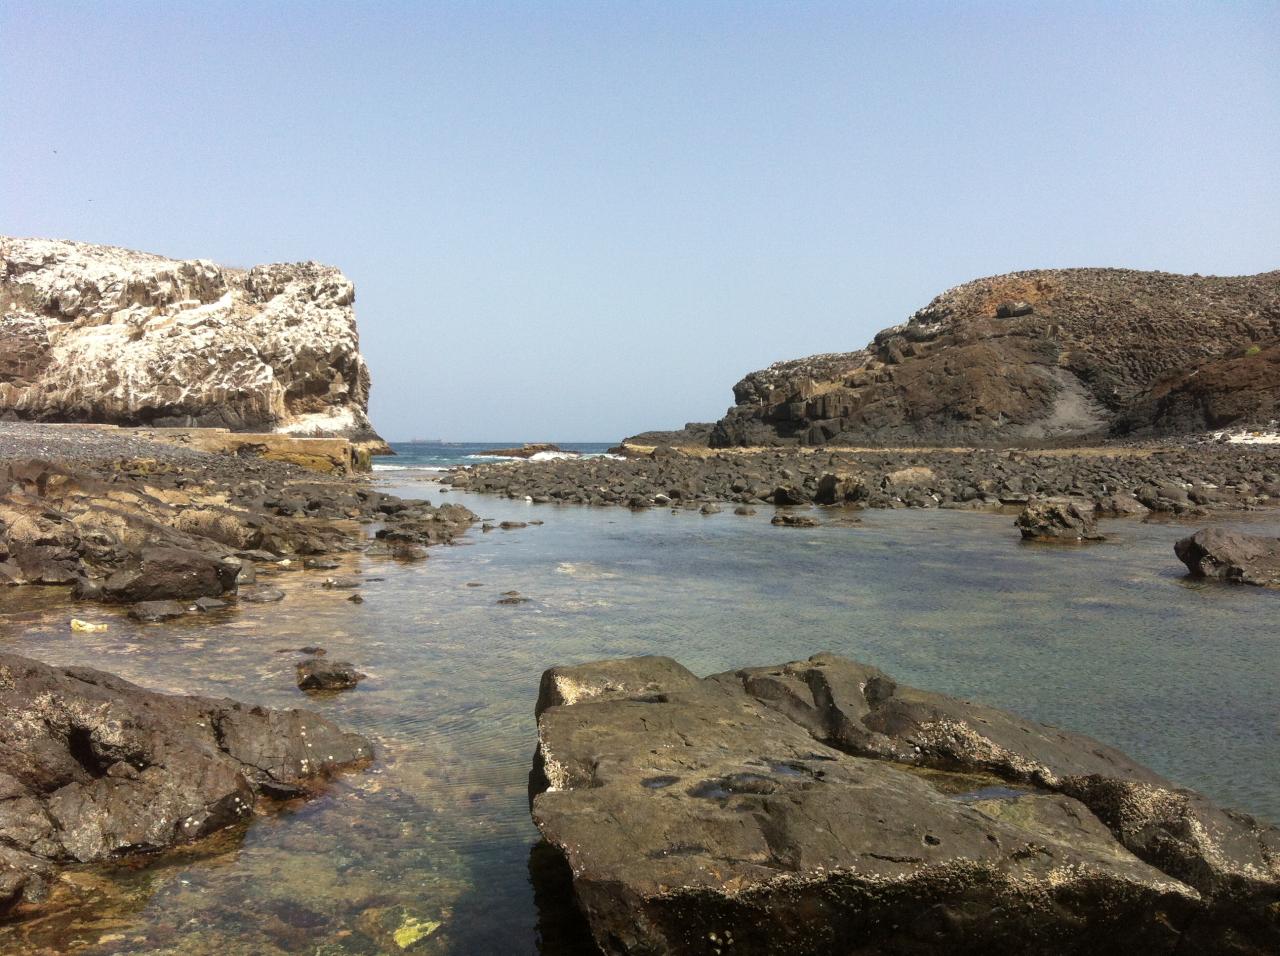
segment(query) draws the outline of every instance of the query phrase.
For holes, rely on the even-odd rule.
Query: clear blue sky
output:
[[[316,258],[342,267],[355,282],[363,346],[374,374],[373,421],[389,437],[595,440],[720,416],[740,375],[779,359],[858,347],[956,282],[1021,268],[1108,265],[1236,275],[1280,268],[1280,3],[382,3],[88,3],[4,1],[0,6],[0,233],[80,239],[233,264]]]

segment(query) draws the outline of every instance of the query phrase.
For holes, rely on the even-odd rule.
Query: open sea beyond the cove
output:
[[[378,484],[399,495],[463,503],[483,518],[545,521],[542,526],[471,534],[415,564],[352,554],[340,572],[289,570],[272,579],[288,593],[285,601],[144,626],[109,608],[72,605],[59,589],[19,589],[0,604],[0,646],[55,664],[93,665],[158,690],[225,696],[278,707],[307,706],[375,741],[377,761],[368,772],[341,777],[324,795],[183,851],[104,870],[68,870],[87,902],[39,920],[0,928],[0,953],[337,955],[399,952],[394,931],[410,924],[430,931],[413,953],[566,955],[583,952],[561,895],[543,892],[530,875],[545,870],[528,812],[527,778],[535,742],[533,710],[540,674],[547,666],[639,654],[669,654],[699,673],[780,662],[830,650],[877,665],[899,681],[972,698],[1095,735],[1225,805],[1280,819],[1280,592],[1187,583],[1171,545],[1197,525],[1105,521],[1111,541],[1085,548],[1023,545],[1008,515],[929,511],[865,511],[858,527],[774,528],[767,506],[755,517],[546,505],[441,490],[421,468],[441,468],[497,445],[399,446],[399,458],[379,460]],[[295,687],[296,648],[313,643],[371,675],[352,692],[309,698]],[[363,605],[319,584],[334,572],[363,574]],[[1280,534],[1276,512],[1222,523]],[[72,611],[110,625],[103,633],[71,633]],[[514,607],[495,603],[509,589],[532,599]]]

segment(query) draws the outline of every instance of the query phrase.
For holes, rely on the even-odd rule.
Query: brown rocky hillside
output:
[[[1280,413],[1280,271],[1244,277],[1191,276],[1117,269],[1031,270],[972,281],[943,293],[901,325],[882,331],[865,349],[782,362],[746,376],[734,387],[735,405],[710,431],[710,445],[832,444],[1020,442],[1101,436],[1184,433],[1234,425],[1264,423]]]

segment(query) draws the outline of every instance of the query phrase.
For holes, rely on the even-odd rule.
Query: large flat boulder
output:
[[[261,797],[282,798],[308,795],[333,773],[369,761],[373,750],[364,737],[344,732],[311,711],[259,708],[228,700],[154,693],[106,673],[86,668],[57,668],[17,655],[0,653],[0,830],[0,913],[22,900],[39,900],[60,863],[101,861],[194,840],[254,814]]]
[[[699,678],[667,658],[609,661],[548,671],[541,695],[531,813],[544,838],[564,855],[573,871],[575,894],[601,949],[607,954],[1052,953],[1264,953],[1280,948],[1280,837],[1274,827],[1217,807],[1092,738],[1036,723],[990,707],[903,686],[871,667],[827,654],[804,661]]]

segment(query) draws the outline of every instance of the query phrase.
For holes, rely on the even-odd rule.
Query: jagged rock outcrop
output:
[[[149,691],[109,674],[87,668],[55,668],[18,655],[0,653],[0,718],[6,731],[0,735],[0,913],[22,900],[40,900],[59,864],[100,861],[192,841],[252,815],[260,796],[280,798],[306,795],[331,773],[369,761],[373,749],[363,737],[344,732],[311,711],[253,708],[230,700],[168,695]]]
[[[245,270],[223,267],[205,260],[175,260],[113,247],[61,240],[0,238],[0,416],[29,420],[163,426],[203,426],[341,437],[380,443],[367,418],[370,375],[360,351],[353,309],[354,285],[338,269],[312,262],[264,265]]]
[[[790,444],[1011,443],[1114,434],[1169,434],[1264,422],[1277,417],[1280,398],[1280,271],[1245,277],[1190,276],[1116,269],[1032,270],[977,280],[944,292],[903,324],[880,332],[865,349],[782,362],[746,376],[734,388],[735,405],[711,430],[708,442],[714,447]],[[665,437],[671,444],[698,444],[701,427]]]
[[[642,658],[554,668],[544,674],[537,707],[539,744],[531,780],[533,820],[570,864],[576,896],[600,948],[609,955],[714,954],[825,956],[832,953],[1263,954],[1280,948],[1280,830],[1176,786],[1100,741],[985,706],[897,684],[877,669],[824,653],[805,661],[719,674],[700,680],[670,658]]]

